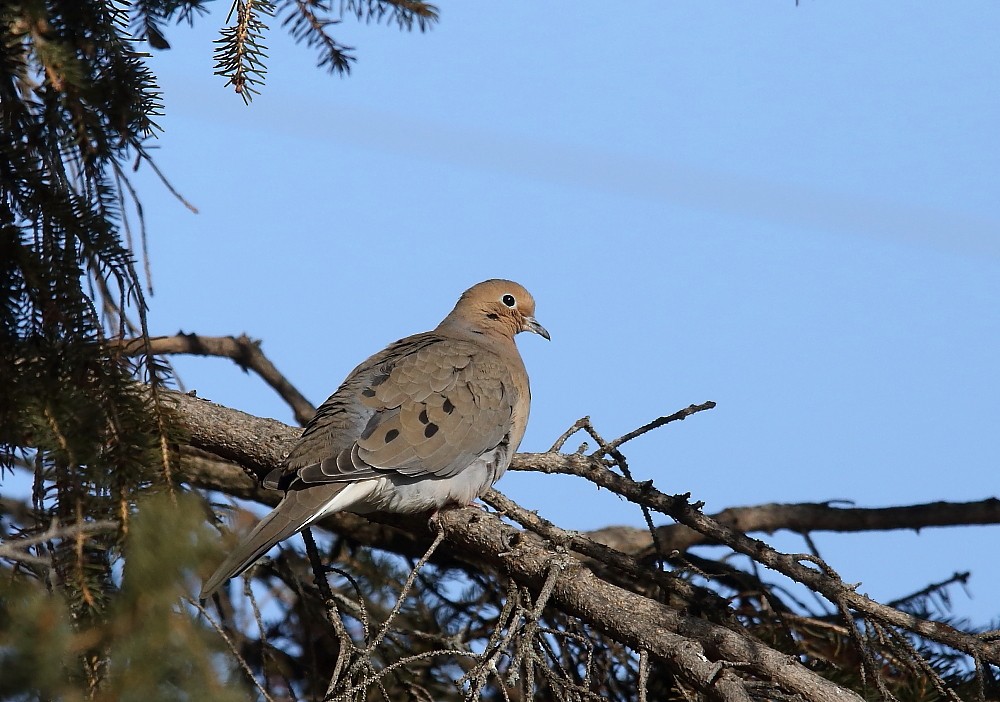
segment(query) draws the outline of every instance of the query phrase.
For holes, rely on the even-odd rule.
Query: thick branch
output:
[[[714,540],[730,547],[822,594],[833,602],[842,601],[858,612],[875,618],[887,624],[904,628],[996,664],[1000,664],[1000,645],[989,643],[942,623],[927,621],[876,602],[857,592],[838,578],[802,563],[803,557],[778,552],[763,542],[749,537],[706,516],[688,502],[686,496],[668,496],[654,489],[651,482],[640,483],[618,476],[596,459],[578,454],[517,454],[512,467],[516,469],[576,475],[670,516]],[[192,445],[234,461],[259,476],[279,465],[284,452],[297,435],[297,431],[274,420],[262,419],[189,396],[175,394],[189,430]]]
[[[688,502],[687,496],[668,496],[654,489],[650,480],[642,483],[629,480],[609,470],[599,459],[578,454],[517,454],[512,467],[520,470],[577,475],[640,504],[668,515],[716,542],[725,544],[823,595],[832,602],[841,603],[860,613],[888,625],[900,627],[974,656],[983,661],[1000,666],[1000,643],[986,641],[943,623],[928,621],[876,602],[857,592],[834,574],[803,563],[813,557],[781,553],[762,542],[713,520]],[[179,408],[185,418],[192,445],[234,461],[258,476],[279,465],[286,449],[296,437],[298,431],[274,420],[259,418],[195,398],[174,393]]]
[[[783,654],[740,632],[691,616],[601,580],[577,560],[558,553],[535,538],[525,538],[525,533],[504,524],[492,515],[468,510],[456,510],[442,513],[441,523],[450,542],[468,552],[476,554],[536,591],[542,586],[552,567],[561,569],[551,596],[560,609],[579,618],[634,649],[647,651],[668,662],[687,682],[720,700],[750,699],[741,681],[729,668],[729,663],[770,680],[810,700],[827,702],[862,699],[853,693],[817,675],[797,662],[794,657]]]
[[[552,567],[562,568],[551,597],[562,610],[578,617],[633,648],[647,650],[666,661],[683,679],[721,700],[748,700],[742,681],[726,664],[732,663],[778,683],[812,701],[861,699],[815,674],[793,659],[739,632],[689,616],[601,580],[578,561],[544,544],[539,538],[503,524],[496,516],[467,509],[442,512],[439,521],[449,540],[471,559],[499,567],[519,582],[536,589],[543,585]],[[279,464],[284,449],[298,432],[272,420],[264,420],[187,396],[178,396],[178,405],[188,429],[192,445],[243,463],[257,475]],[[412,533],[426,531],[421,519],[396,515],[387,517],[389,523],[405,525]]]

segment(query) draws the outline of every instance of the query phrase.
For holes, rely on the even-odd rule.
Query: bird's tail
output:
[[[328,507],[339,491],[331,491],[329,483],[322,489],[303,489],[290,491],[278,506],[259,523],[233,550],[204,584],[200,594],[200,600],[208,599],[227,580],[240,574],[246,570],[277,543],[291,536],[329,511]]]

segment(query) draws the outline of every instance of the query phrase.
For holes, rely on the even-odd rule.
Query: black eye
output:
[[[505,294],[501,299],[504,305],[511,308],[515,306],[516,302],[514,296],[510,294]]]

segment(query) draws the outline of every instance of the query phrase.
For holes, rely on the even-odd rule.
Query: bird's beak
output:
[[[535,333],[541,336],[547,340],[552,340],[549,333],[534,317],[528,316],[523,317],[523,330]]]

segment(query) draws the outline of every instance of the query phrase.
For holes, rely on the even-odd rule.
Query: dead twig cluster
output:
[[[461,682],[465,694],[531,695],[525,681],[540,685],[541,666],[524,651],[547,650],[528,641],[562,631],[563,642],[546,641],[553,654],[564,655],[576,626],[587,640],[624,651],[621,662],[633,694],[638,695],[639,664],[645,655],[645,681],[704,699],[758,699],[765,695],[814,700],[851,699],[851,692],[816,672],[844,667],[864,679],[859,683],[892,689],[904,671],[946,691],[954,682],[936,673],[926,646],[940,645],[985,667],[1000,665],[1000,651],[995,642],[940,621],[931,621],[860,595],[816,554],[787,554],[703,514],[687,495],[667,496],[652,485],[621,474],[628,468],[620,447],[639,432],[608,442],[584,419],[578,425],[598,446],[593,452],[521,454],[514,459],[516,469],[576,475],[648,509],[650,523],[656,514],[666,515],[715,544],[723,544],[818,594],[840,612],[840,621],[810,613],[780,586],[765,583],[758,574],[679,550],[627,553],[600,543],[588,535],[565,531],[493,490],[484,500],[522,528],[515,528],[495,515],[469,509],[443,513],[440,522],[445,541],[424,558],[437,573],[460,572],[483,588],[465,608],[497,607],[496,619],[465,617],[465,633],[440,631],[436,649],[449,662],[433,669],[451,672],[451,683]],[[279,461],[285,432],[259,427],[256,420],[186,396],[179,404],[191,428],[191,445],[234,460],[259,475]],[[376,517],[377,529],[405,531],[416,539],[399,553],[413,554],[415,543],[433,543],[420,519],[395,516]],[[579,649],[574,673],[564,683],[565,699],[589,699],[583,681],[595,679],[584,648]],[[231,421],[258,437],[274,434],[274,441],[248,445],[232,441]],[[401,669],[375,666],[351,685],[374,684]],[[409,667],[426,666],[431,650],[407,657]],[[706,402],[670,416],[680,419],[711,407]],[[394,541],[369,534],[369,544],[383,549]],[[375,652],[356,644],[349,659]],[[509,583],[505,589],[482,585],[488,579]],[[520,612],[515,633],[511,634],[512,611]],[[394,638],[391,625],[382,640],[386,644]],[[570,432],[555,447],[565,444]]]
[[[229,587],[220,594],[218,613],[188,602],[229,651],[241,673],[263,699],[486,699],[518,702],[539,697],[563,700],[860,700],[859,692],[874,692],[886,699],[985,699],[995,693],[995,668],[1000,666],[1000,636],[970,631],[931,614],[947,609],[949,588],[966,582],[963,572],[884,604],[862,595],[822,558],[809,534],[818,530],[853,531],[1000,523],[1000,500],[959,504],[941,503],[872,509],[834,503],[740,507],[707,516],[689,495],[668,495],[635,475],[623,450],[631,440],[715,407],[708,402],[691,405],[608,441],[586,416],[569,427],[545,454],[517,454],[511,469],[576,476],[637,505],[647,528],[613,527],[590,533],[570,532],[492,490],[483,499],[496,513],[467,509],[445,510],[430,527],[420,516],[334,514],[304,533],[305,553],[288,544],[250,571],[239,592]],[[299,430],[185,395],[167,393],[187,430],[186,446],[178,447],[182,480],[211,494],[275,504],[281,493],[260,488],[259,477],[278,466]],[[121,342],[124,352],[185,353],[227,357],[258,373],[286,399],[301,423],[314,411],[249,338],[181,335]],[[118,527],[115,523],[60,524],[0,541],[0,558],[26,568],[51,568],[41,545]],[[770,533],[783,528],[803,535],[805,553],[783,553],[747,532]],[[31,506],[4,498],[0,510],[16,522],[29,521]],[[728,546],[728,555],[708,557],[697,552],[700,545]],[[563,448],[580,431],[588,441],[570,453]]]

